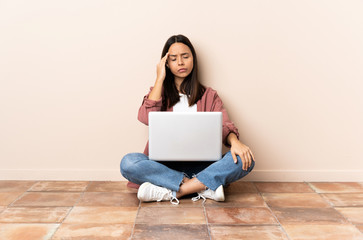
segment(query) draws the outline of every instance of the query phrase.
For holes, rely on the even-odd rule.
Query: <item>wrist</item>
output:
[[[156,84],[162,84],[164,80],[165,79],[161,77],[157,77],[155,83]]]
[[[230,144],[233,145],[238,142],[240,141],[236,138],[233,139],[230,141]]]
[[[228,141],[231,146],[232,144],[239,141],[237,137],[234,133],[230,133],[228,136]]]

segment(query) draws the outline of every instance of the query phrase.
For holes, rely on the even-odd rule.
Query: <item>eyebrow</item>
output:
[[[190,54],[188,53],[182,53],[181,56]],[[178,55],[168,55],[171,57],[176,57]]]

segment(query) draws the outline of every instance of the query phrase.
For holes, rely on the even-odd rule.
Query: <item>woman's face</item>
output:
[[[193,56],[191,51],[188,46],[182,43],[175,43],[170,46],[169,51],[169,55],[167,61],[167,66],[168,66],[175,77],[184,79],[186,77],[190,74],[193,69]]]

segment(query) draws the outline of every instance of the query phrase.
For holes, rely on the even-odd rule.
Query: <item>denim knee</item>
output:
[[[122,159],[120,165],[120,169],[121,173],[124,177],[128,179],[128,177],[127,177],[130,173],[134,172],[133,168],[134,170],[135,163],[139,157],[140,153],[127,153]]]
[[[248,172],[248,173],[252,171],[255,165],[255,162],[252,157],[251,161],[252,159],[250,167],[247,168],[246,172]],[[237,156],[238,161],[238,165],[241,170],[243,165],[241,158],[239,157],[241,156]],[[244,169],[243,171],[245,171]]]
[[[236,155],[237,159],[237,164],[233,162],[232,155],[230,151],[226,153],[226,157],[231,159],[233,163],[233,165],[236,171],[238,172],[242,171],[247,172],[251,172],[253,169],[255,165],[255,162],[252,158],[251,165],[248,169],[247,167],[247,171],[242,170],[243,164],[243,163],[239,155]],[[231,162],[227,162],[231,165],[232,165]]]

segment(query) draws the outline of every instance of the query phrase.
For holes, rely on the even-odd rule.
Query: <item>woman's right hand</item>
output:
[[[157,65],[157,80],[163,82],[166,76],[166,71],[165,67],[166,63],[169,53],[169,51],[160,61]]]

